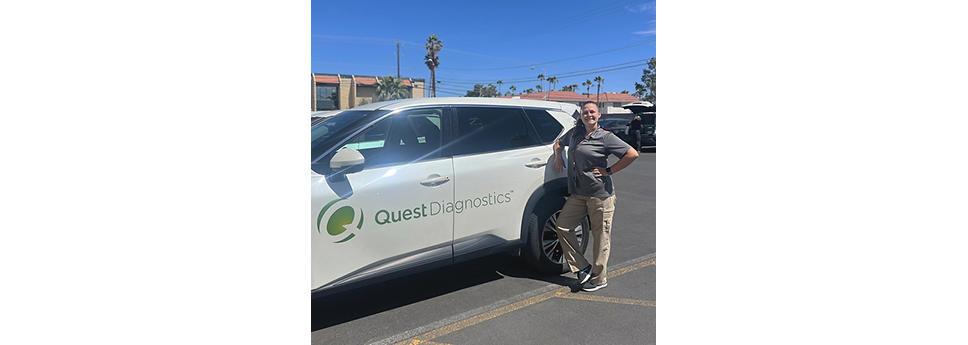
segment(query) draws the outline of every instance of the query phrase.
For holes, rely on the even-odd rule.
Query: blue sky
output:
[[[438,96],[462,95],[476,82],[492,82],[504,79],[503,91],[513,83],[519,92],[538,84],[537,74],[559,75],[559,85],[578,84],[585,80],[600,75],[604,78],[603,92],[634,91],[634,83],[640,80],[642,67],[626,67],[655,56],[655,2],[638,0],[565,1],[454,1],[370,2],[313,0],[312,5],[312,72],[369,75],[396,75],[395,41],[401,41],[401,76],[430,79],[429,71],[423,62],[425,51],[423,45],[429,35],[435,33],[444,43],[437,75],[439,82]]]

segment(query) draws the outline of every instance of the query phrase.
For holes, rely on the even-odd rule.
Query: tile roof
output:
[[[571,91],[553,91],[549,92],[545,92],[525,94],[518,95],[522,99],[544,100],[546,96],[548,101],[572,102],[576,102],[599,99],[596,94],[584,95]],[[619,93],[601,93],[600,98],[601,102],[614,102],[629,103],[639,101],[639,99],[629,94]]]
[[[335,75],[315,75],[314,78],[315,82],[318,83],[338,84],[339,82],[339,77]]]
[[[313,77],[316,83],[331,84],[340,84],[340,76],[336,75],[321,74],[317,74]],[[377,83],[377,77],[369,76],[352,76],[356,79],[356,84],[362,86],[375,86]],[[419,78],[415,79],[403,77],[401,80],[403,85],[407,87],[411,87],[413,82],[424,82],[424,80]],[[342,75],[343,79],[351,78],[351,75]]]
[[[355,76],[355,81],[357,85],[372,86],[377,84],[377,80],[375,77],[371,77]]]

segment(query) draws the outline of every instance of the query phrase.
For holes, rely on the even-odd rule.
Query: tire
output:
[[[561,208],[564,204],[564,198],[557,202],[551,202],[544,200],[538,204],[529,216],[527,226],[528,242],[525,250],[527,262],[541,273],[550,274],[560,274],[568,271],[568,266],[564,259],[561,244],[556,242],[558,237],[554,229],[554,221],[560,213]],[[585,216],[576,230],[580,243],[580,252],[584,254],[591,239],[589,218]],[[549,249],[544,247],[550,245]]]

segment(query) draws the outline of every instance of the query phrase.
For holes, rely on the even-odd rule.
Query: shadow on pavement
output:
[[[466,262],[363,287],[353,290],[316,298],[312,300],[312,331],[322,329],[393,309],[492,281],[501,279],[505,276],[532,279],[565,286],[574,283],[573,279],[555,275],[540,275],[524,263],[521,259],[505,254],[498,254]]]

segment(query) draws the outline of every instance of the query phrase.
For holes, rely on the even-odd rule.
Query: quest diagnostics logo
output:
[[[358,231],[362,229],[363,223],[363,214],[362,210],[358,211],[350,206],[343,206],[334,209],[333,206],[342,199],[337,199],[326,204],[319,213],[317,217],[316,226],[318,234],[322,232],[321,228],[323,219],[327,219],[325,225],[327,233],[332,236],[342,236],[348,232],[348,235],[333,243],[343,243],[355,237],[354,231]],[[328,214],[328,218],[324,217]],[[352,226],[356,223],[355,227]]]
[[[380,209],[372,214],[372,221],[378,229],[384,229],[388,226],[447,214],[457,216],[470,210],[497,206],[512,203],[513,190],[502,193],[493,193],[452,201],[435,201],[413,204],[409,207],[398,209]],[[327,233],[332,236],[342,238],[333,243],[344,243],[355,237],[354,231],[362,230],[363,226],[364,216],[362,209],[358,209],[351,206],[334,207],[341,199],[337,199],[326,204],[318,214],[316,222],[317,233],[321,234],[325,219],[325,228]]]

